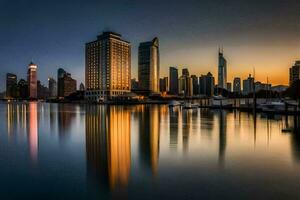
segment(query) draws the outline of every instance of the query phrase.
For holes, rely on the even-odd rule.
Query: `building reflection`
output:
[[[192,110],[186,110],[186,109],[182,111],[182,143],[183,151],[186,152],[188,151],[189,139],[191,130],[192,118]]]
[[[179,116],[181,115],[181,111],[179,107],[174,107],[176,108],[171,108],[169,114],[169,132],[170,136],[169,141],[170,142],[169,147],[172,149],[177,149],[178,145],[178,140],[179,126]]]
[[[29,111],[28,113],[29,117],[28,136],[29,149],[31,158],[35,163],[37,161],[38,153],[38,119],[37,104],[36,102],[32,102],[30,103],[29,104]]]
[[[68,132],[69,134],[69,129],[71,128],[73,120],[75,119],[76,115],[76,106],[75,106],[71,104],[58,104],[58,128],[60,140],[67,136]]]
[[[103,106],[95,106],[91,105],[86,107],[86,151],[88,172],[88,178],[93,180],[96,175],[98,183],[102,189],[108,188],[112,191],[121,191],[125,189],[129,181],[131,162],[130,125],[131,127],[130,111],[124,107],[116,106],[111,106],[107,107]]]
[[[224,167],[225,163],[226,146],[227,142],[227,118],[226,120],[227,114],[225,110],[220,110],[218,111],[219,125],[219,165],[220,167]]]
[[[159,156],[159,148],[160,126],[160,109],[158,105],[153,105],[151,106],[143,106],[139,107],[139,136],[140,156],[141,164],[146,168],[150,167],[152,174],[156,175],[157,173],[158,164]]]
[[[289,119],[288,117],[285,118],[285,122],[286,128],[288,131],[289,129],[292,130],[291,135],[291,150],[293,158],[295,162],[300,163],[300,117],[296,116],[294,116]]]

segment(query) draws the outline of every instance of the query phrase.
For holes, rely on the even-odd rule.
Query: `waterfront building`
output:
[[[170,77],[169,84],[169,93],[173,95],[178,95],[178,90],[179,92],[178,87],[179,86],[178,79],[178,69],[175,67],[170,67],[169,70],[169,79]]]
[[[232,83],[228,82],[227,81],[227,85],[226,88],[228,92],[232,92]]]
[[[28,82],[26,80],[22,79],[20,79],[18,83],[19,97],[19,98],[23,99],[27,99],[29,97],[28,90],[29,92],[28,87]]]
[[[57,96],[57,83],[55,79],[50,77],[48,79],[49,97],[52,98],[58,97]]]
[[[85,49],[86,53],[85,62],[85,75],[86,87],[85,98],[90,101],[94,101],[107,100],[117,98],[125,94],[129,93],[131,88],[130,84],[131,80],[131,44],[128,42],[122,39],[120,34],[115,33],[111,32],[103,32],[95,41],[87,43]]]
[[[179,95],[186,96],[193,96],[193,87],[192,87],[193,85],[191,77],[189,77],[182,75],[179,79]]]
[[[195,95],[199,95],[199,79],[196,75],[192,75],[191,77],[192,81],[192,87],[194,89],[192,89],[194,97]]]
[[[40,99],[47,99],[49,96],[49,91],[47,87],[41,84],[41,83],[38,79],[37,84],[37,98]]]
[[[226,88],[227,80],[227,63],[226,58],[225,60],[223,53],[223,49],[222,52],[219,48],[218,65],[218,86],[219,88],[228,89]]]
[[[71,94],[76,92],[77,88],[77,82],[76,80],[72,78],[70,73],[65,73],[62,77],[58,79],[58,86],[59,84],[58,91],[58,97],[61,98],[67,97]]]
[[[188,68],[183,68],[182,71],[182,76],[189,77],[190,76]]]
[[[235,77],[233,83],[233,92],[237,93],[241,93],[241,79],[239,77]]]
[[[243,80],[243,94],[246,95],[247,95],[254,92],[254,78],[250,76],[252,75],[250,73],[249,76],[247,79]]]
[[[167,92],[169,89],[169,82],[168,77],[163,77],[165,78],[160,78],[160,83],[159,84],[160,88],[160,92]]]
[[[157,37],[152,40],[153,41],[140,43],[139,47],[138,58],[138,71],[139,89],[141,90],[148,91],[151,93],[155,93],[159,92],[159,72],[160,68],[159,47],[159,42]]]
[[[295,66],[292,66],[289,70],[289,84],[290,86],[294,83],[293,82],[300,79],[300,61],[296,61],[294,65]]]
[[[31,62],[28,67],[27,77],[28,85],[28,94],[30,99],[37,99],[37,65],[32,62]]]
[[[209,71],[207,75],[201,75],[199,79],[200,93],[200,95],[203,95],[209,97],[213,96],[214,92],[214,89],[215,81],[213,76]]]
[[[17,85],[17,77],[16,75],[11,73],[7,73],[6,76],[6,98],[12,99],[10,98],[16,98],[17,96],[17,90],[18,92]]]
[[[257,92],[261,90],[270,90],[272,86],[271,85],[271,84],[266,83],[262,83],[258,81],[259,82],[255,82],[254,86],[255,88],[255,92]]]

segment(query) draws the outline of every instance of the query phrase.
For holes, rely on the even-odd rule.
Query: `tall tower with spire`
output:
[[[223,48],[219,48],[218,61],[218,87],[221,88],[226,89],[227,79],[227,62],[223,55]]]

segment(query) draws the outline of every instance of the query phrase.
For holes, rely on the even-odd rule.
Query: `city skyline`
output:
[[[80,0],[71,1],[63,1],[39,2],[35,0],[30,0],[25,2],[17,1],[2,1],[0,10],[2,26],[4,31],[0,34],[1,42],[0,54],[1,66],[1,86],[5,83],[5,75],[6,71],[17,72],[18,77],[25,77],[25,73],[18,70],[32,60],[40,66],[39,75],[44,84],[48,76],[54,74],[57,68],[62,67],[71,72],[79,82],[84,82],[83,74],[84,70],[84,45],[86,41],[91,41],[95,34],[107,29],[119,32],[132,43],[132,77],[137,77],[137,51],[139,43],[156,37],[160,38],[161,70],[161,76],[167,76],[169,66],[189,66],[191,74],[201,75],[210,71],[216,76],[217,70],[217,47],[222,45],[228,61],[228,78],[231,82],[236,75],[245,79],[255,66],[257,79],[261,81],[266,79],[265,75],[272,69],[272,73],[269,77],[271,84],[288,84],[288,74],[286,70],[299,58],[300,52],[299,46],[300,42],[298,35],[300,28],[297,23],[299,3],[291,0],[285,1],[272,1],[272,7],[269,0],[263,2],[251,1],[228,1],[226,5],[219,1],[188,1],[190,2],[176,1],[175,5],[170,5],[166,2],[155,1],[151,3],[143,1],[112,3],[97,1],[91,1],[83,4]],[[115,9],[123,12],[99,12],[97,11],[113,9],[116,4]],[[27,6],[36,11],[34,15],[28,15]],[[212,9],[219,12],[208,12]],[[231,11],[234,10],[241,10],[237,13]]]

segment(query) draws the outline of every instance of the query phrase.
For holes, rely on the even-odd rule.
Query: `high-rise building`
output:
[[[49,91],[47,87],[41,84],[41,83],[38,79],[37,84],[37,98],[40,99],[47,99],[49,96]]]
[[[179,94],[185,96],[193,96],[193,84],[192,79],[191,77],[182,75],[179,79]]]
[[[250,73],[249,76],[247,79],[243,80],[243,94],[246,95],[247,95],[254,92],[254,78],[250,76],[252,75]]]
[[[138,69],[139,89],[142,90],[149,91],[153,93],[155,93],[159,92],[159,72],[160,68],[159,47],[159,42],[157,37],[152,40],[153,41],[140,43],[139,47],[138,60]]]
[[[17,94],[17,76],[15,74],[7,73],[6,76],[6,97],[9,98],[16,98]]]
[[[37,65],[32,62],[31,62],[28,67],[27,77],[28,83],[29,98],[32,99],[37,99]]]
[[[22,79],[20,79],[18,83],[19,95],[20,98],[23,99],[27,99],[29,96],[28,91],[29,93],[28,86],[28,82],[26,80]]]
[[[228,92],[232,92],[232,83],[228,82],[227,81],[226,88]]]
[[[182,71],[182,76],[186,76],[186,77],[190,76],[189,71],[187,68],[183,68]]]
[[[300,61],[296,61],[294,66],[291,67],[289,71],[289,84],[290,86],[294,83],[293,82],[300,79]]]
[[[241,93],[241,79],[239,77],[235,77],[233,83],[233,92],[237,93]]]
[[[106,100],[118,97],[130,92],[131,72],[131,44],[125,40],[121,39],[121,35],[116,33],[110,32],[104,32],[99,36],[98,36],[97,40],[86,44],[85,73],[86,89],[85,96],[87,100],[92,101]]]
[[[49,77],[48,80],[49,96],[50,98],[54,98],[57,97],[57,83],[54,78]]]
[[[61,98],[67,97],[72,94],[76,92],[77,88],[77,82],[76,80],[72,78],[70,73],[65,73],[64,76],[58,79],[58,86],[59,84],[58,91],[58,97]]]
[[[215,81],[213,76],[209,71],[207,75],[201,75],[199,79],[200,93],[200,95],[204,95],[208,97],[209,97],[213,96],[214,92],[214,89]]]
[[[226,89],[227,79],[227,62],[223,55],[223,49],[222,52],[219,48],[218,70],[218,87],[221,88]]]
[[[192,81],[193,95],[199,95],[199,80],[197,76],[196,75],[192,75],[191,77]]]
[[[160,88],[160,92],[167,92],[169,90],[169,86],[168,83],[169,85],[168,77],[163,77],[165,78],[160,78],[160,83],[159,84]]]
[[[178,89],[179,84],[178,83],[178,69],[175,67],[170,67],[169,70],[169,93],[173,95],[177,95],[179,90]]]

